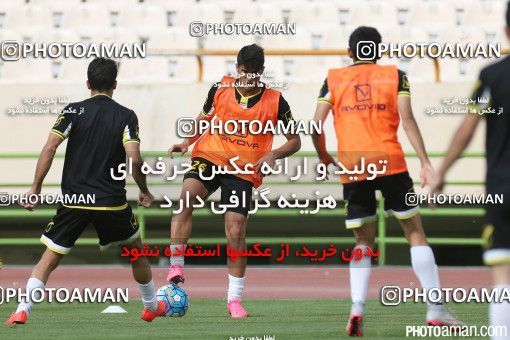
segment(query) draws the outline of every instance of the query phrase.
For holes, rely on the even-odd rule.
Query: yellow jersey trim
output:
[[[263,91],[261,90],[260,90],[256,93],[252,95],[246,96],[243,95],[237,88],[236,86],[236,91],[238,92],[241,97],[240,103],[241,102],[245,102],[249,99],[254,97],[258,95]]]
[[[49,132],[56,135],[60,137],[64,140],[67,138],[59,131],[54,129],[53,129]]]
[[[62,205],[67,208],[78,209],[92,210],[99,211],[117,211],[126,209],[128,206],[127,202],[123,205],[119,206],[106,207],[86,206],[72,206]]]
[[[104,93],[98,93],[90,97],[92,98],[98,96],[105,96],[109,98],[113,98],[112,97]]]
[[[324,98],[318,98],[318,102],[321,103],[327,103],[332,105],[332,104],[331,100]]]
[[[140,144],[140,141],[136,140],[127,140],[123,142],[124,145],[128,143],[136,143]]]

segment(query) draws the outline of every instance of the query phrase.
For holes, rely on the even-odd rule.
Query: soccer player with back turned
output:
[[[101,250],[112,245],[124,245],[131,248],[142,248],[138,224],[126,199],[125,180],[112,179],[111,168],[118,169],[119,165],[126,162],[126,156],[132,160],[133,176],[140,189],[139,204],[148,208],[154,199],[147,187],[145,176],[141,171],[142,159],[140,153],[137,116],[133,111],[119,104],[111,98],[116,87],[117,65],[112,59],[96,58],[89,64],[87,74],[87,86],[91,93],[91,97],[83,101],[69,104],[59,116],[38,159],[33,185],[28,194],[40,194],[43,181],[50,168],[57,148],[64,140],[68,139],[61,185],[63,195],[92,195],[96,198],[94,204],[79,206],[62,205],[47,226],[40,240],[47,247],[40,260],[33,269],[26,287],[27,292],[44,288],[52,271],[57,268],[63,256],[69,252],[86,227],[91,223],[97,231]],[[146,321],[152,321],[155,317],[163,315],[165,308],[164,302],[157,302],[150,266],[147,258],[143,257],[132,263],[133,276],[138,283],[144,307],[141,317]],[[34,302],[29,298],[19,304],[17,309],[6,322],[8,325],[26,323]],[[26,203],[24,207],[30,211],[35,205]]]
[[[286,134],[287,141],[277,149],[272,150],[273,133],[253,134],[246,129],[245,133],[237,133],[233,136],[207,131],[203,135],[197,134],[170,148],[169,153],[178,152],[182,155],[187,151],[189,146],[196,142],[191,155],[192,169],[185,174],[181,194],[183,201],[188,193],[192,204],[196,203],[197,197],[204,199],[221,187],[221,204],[228,204],[234,194],[241,204],[228,207],[223,215],[227,240],[230,247],[240,250],[246,250],[245,236],[247,217],[251,205],[252,187],[258,187],[262,182],[261,167],[264,162],[272,167],[277,159],[288,157],[300,149],[300,138],[298,134]],[[237,58],[237,78],[226,76],[211,87],[202,111],[196,119],[197,121],[214,119],[218,122],[235,121],[259,121],[263,127],[270,121],[275,125],[278,120],[287,124],[293,121],[289,106],[280,92],[268,87],[259,80],[264,70],[264,53],[261,47],[253,44],[240,49]],[[191,233],[193,207],[187,206],[179,213],[172,216],[171,225],[171,264],[167,280],[174,283],[182,282],[184,278],[183,268],[184,262],[182,252]],[[233,318],[241,318],[249,316],[241,302],[246,264],[246,257],[241,257],[235,262],[227,258],[228,274],[227,310]],[[229,159],[240,157],[235,163],[242,169],[249,164],[253,165],[254,174],[216,174],[211,180],[200,177],[200,170],[207,177],[211,177],[213,167],[226,167],[232,171]]]
[[[479,122],[484,118],[486,122],[486,194],[491,195],[502,194],[504,204],[486,204],[486,226],[483,233],[486,244],[486,249],[483,256],[485,264],[492,267],[493,280],[498,296],[505,290],[510,290],[510,57],[508,56],[501,60],[483,69],[480,73],[472,99],[477,105],[473,108],[478,111],[485,109],[477,102],[479,98],[489,99],[487,104],[498,113],[502,110],[501,114],[490,114],[483,116],[476,114],[468,114],[464,119],[455,133],[445,158],[438,172],[437,182],[430,188],[434,192],[442,190],[446,173],[466,148],[471,140]],[[492,326],[506,326],[506,332],[510,332],[510,304],[507,300],[500,303],[492,302],[489,308],[489,321]],[[506,13],[506,35],[510,40],[510,1]],[[492,338],[495,339],[507,339],[506,335]]]
[[[405,74],[392,65],[377,65],[377,45],[381,43],[381,36],[375,28],[362,26],[354,30],[349,39],[349,55],[355,63],[351,66],[330,70],[321,90],[315,113],[315,120],[323,122],[332,109],[338,145],[338,159],[346,169],[361,169],[363,161],[374,163],[380,173],[369,181],[367,171],[356,176],[341,175],[347,212],[346,227],[353,230],[356,240],[356,248],[365,253],[368,247],[374,247],[376,228],[376,191],[381,191],[385,201],[385,213],[397,218],[410,245],[412,267],[422,286],[427,289],[440,287],[438,270],[432,250],[429,246],[422,226],[418,206],[411,207],[406,204],[406,194],[413,192],[413,183],[408,173],[404,154],[397,137],[397,131],[401,119],[405,131],[421,162],[420,178],[422,186],[430,183],[434,176],[434,171],[428,159],[423,140],[411,109],[409,83]],[[371,257],[364,257],[359,261],[350,261],[350,280],[352,304],[346,331],[349,336],[363,336],[364,309],[371,269]],[[428,303],[426,320],[429,325],[461,325],[441,304]],[[326,150],[324,134],[314,134],[312,138],[321,162],[327,165],[336,163]],[[357,44],[368,41],[375,47],[371,55],[358,56]],[[367,51],[359,47],[360,52]]]

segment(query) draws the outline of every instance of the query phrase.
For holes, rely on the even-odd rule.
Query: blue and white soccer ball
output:
[[[156,295],[158,300],[166,302],[166,309],[165,316],[170,317],[180,317],[184,316],[188,309],[189,298],[186,292],[179,286],[170,284],[172,285],[166,285],[162,287],[157,291]]]

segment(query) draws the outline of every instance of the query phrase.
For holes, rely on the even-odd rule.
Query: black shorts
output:
[[[47,225],[41,238],[41,242],[45,244],[48,248],[58,253],[63,254],[69,253],[71,249],[86,227],[91,223],[96,230],[99,240],[100,249],[102,250],[113,244],[126,244],[136,239],[139,235],[139,226],[135,216],[129,206],[121,210],[93,210],[60,206],[57,210],[56,214]]]
[[[487,265],[495,265],[505,263],[510,263],[510,202],[508,198],[510,197],[510,191],[507,193],[503,193],[503,204],[485,204],[487,224],[483,231],[482,237],[485,243],[484,262]]]
[[[198,180],[203,183],[208,192],[208,196],[209,196],[221,187],[221,195],[220,204],[224,204],[228,205],[232,196],[237,196],[239,204],[235,207],[228,207],[225,211],[233,211],[247,216],[251,208],[253,183],[230,174],[217,174],[211,179],[205,180],[200,178],[199,171],[202,171],[204,177],[211,177],[212,171],[213,163],[203,158],[196,157],[191,160],[193,168],[184,175],[184,181],[188,178],[193,178]]]
[[[406,201],[406,194],[410,193],[414,193],[413,182],[408,173],[408,171],[403,173],[379,177],[372,180],[367,180],[358,182],[348,183],[343,185],[343,195],[346,202],[346,226],[348,229],[361,227],[364,223],[375,222],[377,218],[376,212],[377,208],[376,196],[375,195],[376,190],[380,190],[384,198],[384,208],[386,216],[394,215],[397,219],[407,219],[415,215],[420,211],[418,206],[408,205]]]

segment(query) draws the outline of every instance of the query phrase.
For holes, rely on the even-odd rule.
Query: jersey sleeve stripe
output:
[[[67,138],[59,131],[55,129],[53,129],[49,132],[52,133],[60,137],[64,140]]]
[[[320,97],[319,99],[318,97],[318,102],[323,102],[327,103],[332,104],[332,101],[330,99],[322,97]]]
[[[140,144],[140,141],[136,140],[125,140],[124,142],[123,140],[123,145],[127,144],[128,143],[136,143]]]

